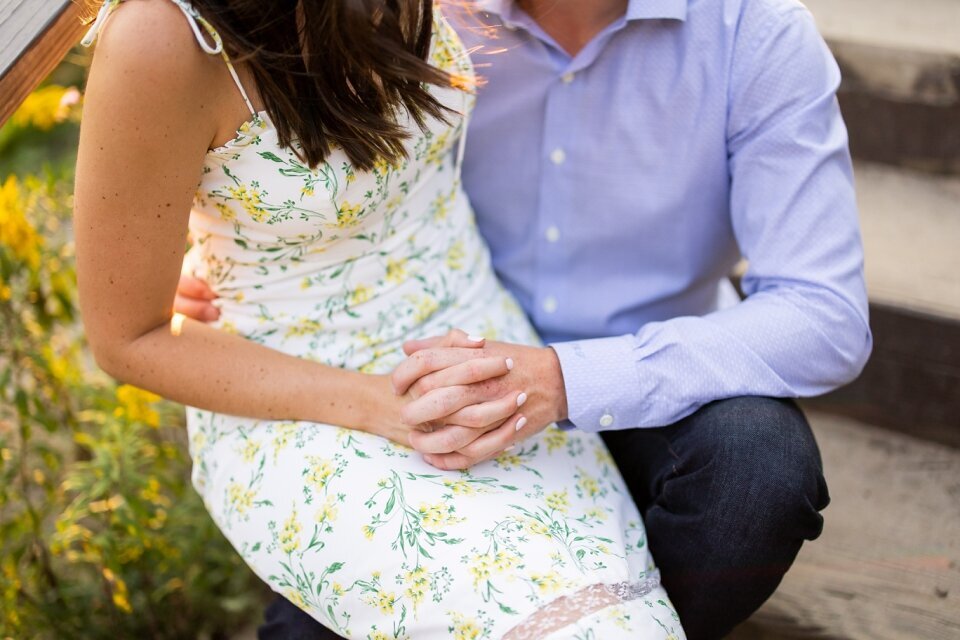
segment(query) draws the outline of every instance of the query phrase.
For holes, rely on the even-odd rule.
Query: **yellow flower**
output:
[[[323,324],[317,320],[309,318],[302,318],[296,323],[288,327],[284,336],[287,338],[319,334],[323,329]]]
[[[406,266],[406,259],[402,259],[396,260],[392,258],[389,258],[387,263],[386,274],[387,281],[399,284],[403,282],[407,277]]]
[[[453,621],[453,626],[454,640],[478,640],[481,636],[482,630],[475,619],[466,617],[459,613],[453,612],[448,612]]]
[[[477,492],[471,484],[464,480],[459,480],[453,481],[448,479],[444,481],[444,485],[451,490],[454,495],[471,495]]]
[[[70,115],[71,107],[79,102],[80,95],[76,88],[71,88],[55,85],[51,85],[35,91],[24,101],[10,119],[17,127],[26,127],[30,126],[44,131],[52,129],[56,125],[65,121]]]
[[[451,521],[446,505],[441,502],[433,505],[429,505],[425,503],[421,504],[419,508],[419,512],[421,517],[421,525],[424,529],[431,530],[438,530]]]
[[[538,588],[542,594],[548,594],[555,593],[562,589],[564,585],[561,577],[554,570],[546,574],[535,574],[531,575],[531,580]]]
[[[565,490],[561,492],[557,491],[553,492],[546,497],[547,506],[551,509],[563,512],[566,512],[569,506],[568,495],[567,491]]]
[[[315,192],[315,191],[313,186],[304,186],[301,190],[302,195],[308,197],[313,196]]]
[[[318,523],[327,523],[335,521],[338,515],[338,509],[335,499],[331,496],[327,496],[325,503],[319,508],[315,516]]]
[[[293,589],[289,589],[284,592],[285,598],[296,606],[300,608],[306,608],[306,602],[303,596],[299,591]]]
[[[546,537],[550,537],[550,531],[547,526],[538,520],[532,519],[528,519],[524,524],[524,528],[529,534],[536,535],[541,535]]]
[[[503,550],[499,550],[496,554],[493,560],[493,565],[496,571],[501,573],[509,570],[520,561],[519,557],[511,551]]]
[[[392,638],[383,632],[379,631],[375,631],[367,637],[370,640],[392,640]]]
[[[235,214],[234,210],[229,207],[226,203],[219,202],[215,203],[215,207],[220,213],[221,219],[225,221],[233,221],[235,218]]]
[[[381,590],[377,592],[376,599],[376,604],[382,613],[387,614],[392,614],[394,611],[394,605],[396,602],[396,597],[394,593]]]
[[[505,451],[498,456],[494,460],[497,465],[506,470],[511,470],[512,468],[520,466],[522,464],[522,460],[519,455]]]
[[[137,388],[131,385],[121,385],[116,392],[119,407],[115,408],[114,415],[118,417],[126,416],[129,421],[141,422],[152,427],[159,427],[159,413],[151,407],[162,399],[155,394]]]
[[[350,300],[351,304],[356,305],[362,304],[370,300],[372,293],[372,289],[363,284],[361,284],[356,286],[350,295]]]
[[[426,163],[437,164],[442,163],[445,157],[449,139],[449,129],[436,138],[429,146],[427,150],[426,159]]]
[[[372,526],[368,525],[364,525],[362,529],[365,538],[370,540],[374,537],[375,530]]]
[[[546,431],[545,438],[547,448],[550,453],[563,448],[567,445],[569,438],[567,432],[555,428],[551,428]]]
[[[26,217],[24,204],[18,180],[15,176],[10,175],[0,188],[0,248],[5,247],[10,250],[15,258],[24,262],[34,270],[40,266],[40,249],[43,245],[43,241]]]
[[[462,241],[458,241],[452,245],[448,251],[446,258],[446,265],[452,270],[459,270],[463,268],[463,264],[462,261],[465,255]]]
[[[598,464],[602,466],[614,466],[614,461],[611,455],[607,449],[603,446],[597,446],[595,450],[595,457]]]
[[[335,466],[329,460],[316,456],[308,456],[307,461],[311,465],[306,476],[306,482],[318,490],[323,490],[327,485],[331,477],[336,470]]]
[[[437,198],[433,201],[434,215],[434,219],[438,221],[443,220],[446,218],[449,212],[449,204],[454,194],[452,193],[446,196],[442,194],[437,196]]]
[[[468,569],[473,578],[473,584],[475,588],[479,588],[482,583],[486,582],[490,578],[492,565],[489,558],[486,554],[476,554],[469,564]]]
[[[423,322],[430,318],[439,308],[439,305],[435,299],[425,296],[417,305],[415,316],[416,321],[419,323]]]
[[[258,189],[242,184],[237,187],[231,187],[227,190],[233,198],[240,202],[247,214],[256,222],[264,222],[269,215],[267,211],[262,208],[261,192]]]
[[[592,498],[594,498],[600,494],[600,486],[598,481],[588,474],[581,470],[580,471],[580,478],[578,482],[578,486],[584,494]]]
[[[361,216],[364,210],[362,205],[358,204],[352,204],[346,201],[340,203],[337,212],[337,226],[340,228],[346,228],[356,226],[360,221]]]
[[[248,439],[240,451],[242,457],[245,462],[249,463],[253,461],[260,450],[260,442]]]
[[[295,508],[285,523],[280,533],[280,546],[283,552],[290,554],[297,550],[300,545],[299,538],[299,534],[302,528],[297,519],[297,513]]]
[[[228,498],[231,505],[238,513],[243,514],[251,508],[255,494],[252,490],[246,489],[238,483],[232,482],[228,487]]]
[[[586,511],[586,517],[591,519],[602,520],[606,520],[607,516],[607,512],[602,509],[597,507],[594,507]]]
[[[342,596],[345,592],[345,590],[341,583],[333,582],[331,587],[333,592],[335,596]]]

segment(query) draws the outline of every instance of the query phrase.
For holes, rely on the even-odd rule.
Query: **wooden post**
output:
[[[84,13],[75,0],[0,0],[0,126],[4,123],[40,82],[49,75],[70,49],[78,42],[84,29],[82,18]]]

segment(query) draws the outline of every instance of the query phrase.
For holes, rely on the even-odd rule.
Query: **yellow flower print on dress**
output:
[[[463,269],[463,260],[465,253],[462,241],[457,241],[448,250],[446,258],[446,264],[449,269],[456,271]]]
[[[543,436],[546,443],[548,452],[552,453],[556,451],[561,450],[566,447],[569,440],[567,433],[559,429],[553,428],[548,428]]]
[[[235,200],[239,201],[246,212],[255,222],[264,222],[267,218],[269,214],[262,206],[261,193],[259,189],[242,184],[237,186],[228,188],[228,191]]]
[[[255,495],[254,491],[250,490],[235,482],[229,484],[227,491],[229,502],[231,506],[237,513],[244,514],[253,506],[253,502]]]
[[[320,507],[316,513],[315,518],[318,524],[329,524],[335,521],[338,515],[338,506],[334,496],[327,496],[325,501]]]
[[[241,451],[241,456],[244,462],[249,463],[253,462],[260,451],[261,445],[259,441],[247,439]]]
[[[356,286],[350,295],[350,303],[353,305],[357,305],[365,303],[371,299],[372,293],[372,289],[364,284],[361,284]]]
[[[404,282],[407,278],[407,272],[406,268],[407,260],[402,258],[400,259],[389,258],[387,262],[386,273],[386,281],[398,284]]]
[[[297,550],[300,546],[300,542],[299,535],[302,529],[298,519],[296,509],[294,509],[289,517],[285,522],[279,536],[279,542],[281,550],[288,555]]]
[[[352,204],[346,201],[342,201],[337,208],[337,226],[340,228],[348,228],[358,225],[363,214],[364,208],[361,204]]]
[[[545,595],[550,594],[556,594],[566,587],[566,582],[556,571],[552,571],[545,574],[534,574],[530,576],[530,580],[537,588],[540,593]]]
[[[549,494],[546,498],[546,504],[551,509],[565,513],[569,507],[569,496],[567,490],[556,491]]]
[[[452,624],[449,629],[453,635],[453,640],[478,640],[486,635],[476,619],[467,617],[460,613],[456,612],[448,612],[452,620]]]
[[[309,465],[305,478],[307,484],[319,491],[325,489],[331,477],[336,471],[336,467],[329,459],[325,459],[317,456],[308,456],[307,461]]]

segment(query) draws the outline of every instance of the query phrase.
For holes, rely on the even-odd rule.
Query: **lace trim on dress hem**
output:
[[[570,595],[559,597],[530,615],[526,620],[512,628],[502,640],[540,640],[559,630],[607,607],[641,598],[660,586],[660,578],[659,571],[653,571],[647,579],[640,582],[624,582],[612,584],[596,584],[585,587]]]

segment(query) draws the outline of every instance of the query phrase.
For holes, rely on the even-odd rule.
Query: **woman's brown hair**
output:
[[[445,119],[445,108],[427,91],[427,85],[454,86],[452,77],[427,63],[433,28],[433,0],[193,0],[194,7],[218,29],[228,54],[251,70],[263,103],[276,128],[281,145],[290,146],[295,140],[297,153],[310,167],[316,167],[337,147],[342,148],[353,165],[362,170],[370,169],[380,157],[394,163],[405,156],[404,143],[410,132],[398,118],[405,110],[422,129],[428,117]]]

